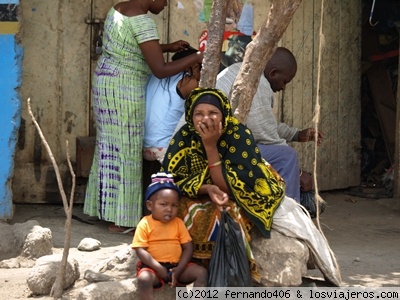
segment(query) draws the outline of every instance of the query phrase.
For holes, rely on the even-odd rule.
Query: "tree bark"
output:
[[[214,0],[212,6],[210,18],[207,30],[208,33],[206,49],[204,54],[203,63],[203,67],[201,71],[201,78],[199,83],[199,87],[204,88],[214,88],[216,84],[216,78],[219,71],[221,56],[222,41],[226,22],[227,8],[231,1],[232,0]]]
[[[230,96],[232,106],[235,110],[234,114],[241,122],[245,124],[250,110],[251,104],[259,83],[260,77],[267,62],[274,52],[280,39],[281,39],[291,20],[293,15],[301,3],[301,0],[273,0],[270,12],[266,20],[261,27],[252,41],[247,46],[243,62],[241,68],[232,88],[232,92]]]

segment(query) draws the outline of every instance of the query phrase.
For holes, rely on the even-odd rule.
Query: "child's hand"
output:
[[[159,277],[163,279],[164,281],[168,282],[169,280],[169,276],[168,272],[166,268],[160,264],[156,271],[158,276]]]
[[[177,282],[177,278],[175,273],[173,269],[171,269],[170,273],[169,271],[170,276],[170,280],[169,284],[171,287],[175,287]]]
[[[177,267],[173,267],[175,268],[171,268],[169,272],[170,276],[170,280],[171,279],[169,283],[171,287],[175,287],[176,285],[181,272],[179,271]]]

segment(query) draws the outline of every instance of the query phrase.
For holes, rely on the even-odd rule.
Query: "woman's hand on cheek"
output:
[[[215,124],[213,120],[211,119],[207,119],[207,120],[203,122],[199,122],[197,129],[202,139],[203,143],[205,146],[210,145],[216,145],[218,141],[222,134],[222,124]]]

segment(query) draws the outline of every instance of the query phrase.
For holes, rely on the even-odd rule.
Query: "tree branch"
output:
[[[62,258],[57,276],[49,295],[56,299],[61,298],[64,288],[65,275],[69,251],[70,245],[70,237],[72,217],[73,200],[75,191],[75,176],[70,159],[69,149],[68,145],[68,141],[66,141],[67,156],[67,160],[69,168],[72,178],[72,184],[69,204],[64,190],[59,169],[51,150],[45,138],[41,129],[32,112],[30,102],[30,98],[27,99],[29,113],[43,143],[49,156],[55,171],[58,185],[62,199],[64,210],[66,215],[65,230],[64,248]]]

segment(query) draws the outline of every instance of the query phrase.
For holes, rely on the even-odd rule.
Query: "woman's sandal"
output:
[[[134,234],[136,227],[132,227],[132,228],[122,226],[118,226],[114,224],[110,224],[108,227],[108,229],[110,233],[114,233],[125,234],[134,235]]]

